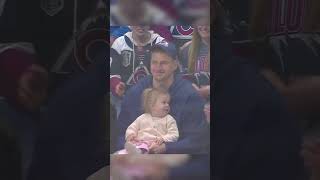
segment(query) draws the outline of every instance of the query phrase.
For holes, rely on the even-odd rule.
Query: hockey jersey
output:
[[[150,49],[152,45],[160,42],[165,40],[164,38],[150,30],[151,37],[147,45],[143,46],[137,46],[134,42],[132,36],[132,32],[129,32],[115,40],[111,48],[110,69],[110,78],[111,92],[117,84],[121,81],[125,83],[129,87],[135,84],[137,81],[150,74]]]

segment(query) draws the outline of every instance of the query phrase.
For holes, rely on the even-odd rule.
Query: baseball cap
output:
[[[161,41],[161,42],[154,44],[151,49],[151,52],[153,52],[157,49],[160,49],[164,51],[164,52],[175,60],[177,60],[177,54],[178,56],[177,50],[175,45],[169,42],[165,41]]]

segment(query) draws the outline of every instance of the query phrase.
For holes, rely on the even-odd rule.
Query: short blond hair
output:
[[[169,92],[163,89],[157,88],[148,88],[143,91],[142,100],[142,106],[145,113],[147,113],[151,114],[151,108],[156,102],[157,98],[161,95],[165,95],[169,97],[170,98]]]

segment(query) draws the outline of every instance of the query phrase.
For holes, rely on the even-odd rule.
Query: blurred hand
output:
[[[137,136],[134,134],[132,134],[128,136],[127,141],[130,142],[136,142],[137,141],[136,138]]]
[[[161,154],[165,153],[166,149],[165,143],[160,144],[160,145],[155,142],[154,143],[153,142],[149,148],[149,152],[153,154]]]
[[[125,84],[122,82],[120,82],[120,83],[116,85],[115,92],[118,96],[122,97],[124,95],[125,89]]]
[[[121,155],[118,155],[111,157],[111,174],[113,178],[113,179],[117,180],[118,179],[125,180],[129,179],[140,180],[167,180],[168,178],[168,173],[169,167],[163,163],[155,160],[153,156],[125,155],[126,156]]]
[[[36,65],[32,65],[21,77],[18,84],[17,97],[20,104],[24,106],[27,110],[35,110],[40,107],[46,98],[47,97],[48,83],[48,74],[46,70],[40,66]]]
[[[207,122],[210,123],[210,104],[209,103],[204,106],[204,111],[206,118]]]
[[[192,84],[193,86],[199,94],[200,96],[206,99],[210,94],[210,87],[209,85],[203,86],[199,88],[197,85],[193,84]]]
[[[165,140],[161,137],[158,137],[155,142],[159,145],[161,145],[164,141]]]
[[[306,166],[311,169],[311,172],[313,179],[320,179],[320,138],[318,139],[305,140],[305,141],[303,144],[302,156],[304,157],[304,161]]]

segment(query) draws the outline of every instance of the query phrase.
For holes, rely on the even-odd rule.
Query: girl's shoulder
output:
[[[139,116],[138,116],[136,120],[142,120],[152,118],[152,116],[148,113],[144,113],[142,114]]]
[[[165,117],[167,121],[175,121],[174,117],[169,114]]]

